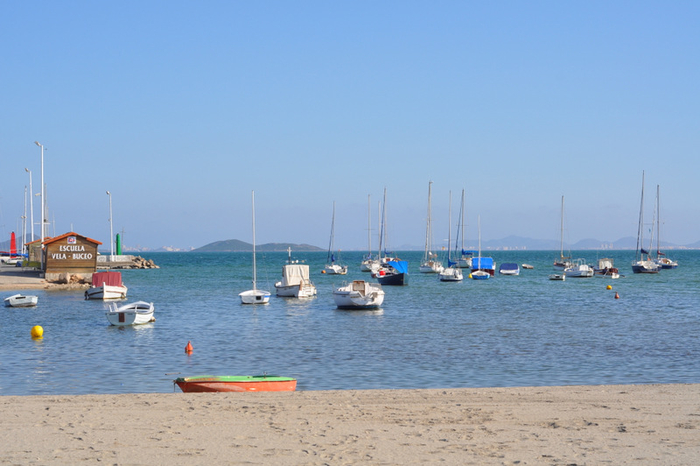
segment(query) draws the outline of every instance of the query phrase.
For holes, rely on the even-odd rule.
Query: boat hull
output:
[[[215,392],[251,392],[292,391],[296,391],[297,380],[292,377],[264,376],[203,376],[178,378],[173,381],[183,392],[188,393]]]
[[[441,272],[438,276],[439,280],[445,282],[455,282],[463,280],[463,274],[460,268],[452,267],[448,267]]]
[[[4,299],[5,306],[8,307],[24,308],[25,307],[35,307],[38,303],[38,297],[31,295],[21,295],[17,294]]]
[[[250,290],[239,293],[239,295],[242,304],[268,304],[271,296],[270,292],[254,289],[255,290]]]
[[[632,264],[632,269],[633,273],[639,274],[643,273],[652,274],[659,272],[659,266],[651,261],[639,261]]]
[[[298,284],[294,285],[288,285],[284,286],[279,282],[275,285],[276,291],[276,295],[280,297],[286,297],[309,298],[317,295],[317,288],[313,285]]]
[[[153,303],[149,303],[142,301],[137,302],[118,307],[114,303],[110,305],[114,307],[105,313],[106,316],[111,325],[116,326],[125,326],[146,324],[155,321],[154,314],[154,308]]]
[[[408,285],[408,273],[389,273],[383,275],[377,274],[375,277],[380,285],[387,286],[403,286]]]
[[[94,286],[85,291],[85,299],[97,299],[101,300],[120,299],[125,299],[127,295],[128,290],[126,286],[101,285],[96,287]]]
[[[376,309],[380,307],[383,302],[385,294],[380,285],[374,284],[360,280],[357,280],[348,285],[338,288],[333,291],[333,297],[337,307],[340,309]]]

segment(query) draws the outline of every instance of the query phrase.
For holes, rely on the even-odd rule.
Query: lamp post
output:
[[[110,213],[109,217],[110,227],[110,262],[113,262],[114,250],[113,232],[112,211],[112,199],[110,191],[106,191],[106,193],[109,197],[109,205]]]
[[[29,174],[29,189],[30,211],[30,218],[31,238],[30,242],[33,242],[35,240],[34,227],[33,198],[34,196],[32,185],[32,171],[25,167],[25,171]]]
[[[42,270],[44,265],[43,248],[43,244],[45,236],[45,204],[44,181],[44,146],[37,141],[35,141],[35,144],[40,147],[41,151],[41,208],[41,247],[42,249],[41,260]]]

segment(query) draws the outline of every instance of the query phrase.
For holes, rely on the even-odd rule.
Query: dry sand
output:
[[[420,390],[311,391],[272,393],[155,394],[0,397],[0,464],[53,464],[100,463],[125,465],[180,464],[402,464],[435,463],[452,464],[589,465],[648,464],[691,465],[700,464],[700,384]]]

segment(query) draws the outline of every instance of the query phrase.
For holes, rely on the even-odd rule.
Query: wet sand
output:
[[[533,465],[654,464],[691,465],[700,462],[700,384],[680,385],[637,385],[421,390],[314,391],[279,393],[142,394],[112,395],[0,397],[0,464],[70,464],[99,462],[113,464],[334,464],[416,464],[420,463]]]

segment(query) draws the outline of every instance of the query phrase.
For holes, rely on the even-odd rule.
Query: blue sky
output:
[[[336,248],[366,248],[367,196],[372,195],[372,221],[376,229],[377,205],[386,186],[390,247],[424,242],[428,180],[433,180],[434,241],[439,246],[447,237],[448,192],[453,191],[453,216],[456,220],[461,189],[467,189],[466,238],[476,242],[476,217],[480,215],[484,240],[514,235],[544,239],[558,239],[561,195],[566,196],[566,231],[570,242],[593,237],[607,242],[636,235],[642,170],[646,171],[646,218],[651,219],[656,184],[661,185],[662,240],[684,245],[700,240],[698,193],[700,130],[700,2],[509,2],[393,2],[245,2],[225,1],[20,2],[0,1],[0,160],[4,180],[0,184],[0,236],[20,228],[27,166],[33,173],[34,192],[39,191],[40,153],[35,140],[46,146],[44,166],[49,214],[57,234],[72,230],[109,243],[109,199],[104,191],[112,191],[114,231],[124,230],[125,245],[195,247],[223,239],[251,240],[250,192],[256,190],[257,241],[328,244],[332,205],[336,201]]]

